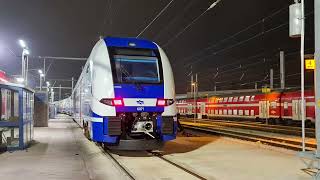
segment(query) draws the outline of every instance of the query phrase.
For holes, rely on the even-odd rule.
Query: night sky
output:
[[[287,86],[298,86],[300,82],[299,65],[299,54],[300,40],[288,38],[288,9],[293,0],[223,0],[215,7],[200,16],[215,0],[174,0],[170,5],[152,25],[140,37],[154,41],[163,47],[169,57],[173,67],[175,78],[177,93],[186,93],[189,89],[190,79],[188,75],[192,72],[199,75],[199,90],[212,90],[216,84],[218,90],[254,88],[254,83],[258,82],[259,87],[268,83],[269,68],[274,68],[275,78],[275,86],[279,87],[279,51],[283,49],[286,53]],[[0,0],[0,68],[10,75],[16,75],[21,73],[21,60],[13,54],[20,55],[22,51],[18,44],[17,39],[24,39],[31,50],[30,69],[38,69],[42,67],[43,61],[34,57],[41,56],[88,57],[92,48],[101,36],[136,37],[156,16],[171,0],[27,0]],[[47,64],[50,68],[47,74],[47,79],[69,79],[73,76],[77,79],[85,62],[58,60],[47,60]],[[306,53],[310,54],[314,53],[313,1],[306,1]],[[31,86],[38,85],[39,77],[36,71],[31,70],[29,74]],[[312,84],[312,72],[308,72],[306,78],[308,86]],[[70,86],[70,82],[62,82],[56,81],[56,85]],[[182,33],[179,33],[197,17],[200,17]]]

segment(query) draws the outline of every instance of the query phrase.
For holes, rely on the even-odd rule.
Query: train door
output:
[[[301,100],[292,100],[292,120],[300,120],[302,119],[301,112],[302,114],[301,109]]]
[[[205,103],[203,102],[198,102],[199,111],[197,115],[198,115],[198,119],[202,119],[202,117],[206,115],[205,110]]]
[[[269,118],[269,101],[259,101],[259,118]]]

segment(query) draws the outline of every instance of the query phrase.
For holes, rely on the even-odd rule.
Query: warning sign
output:
[[[313,59],[306,59],[305,62],[305,69],[312,70],[316,69],[315,68],[315,60]]]

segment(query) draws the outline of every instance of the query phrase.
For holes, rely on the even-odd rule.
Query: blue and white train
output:
[[[85,65],[71,96],[59,103],[60,108],[66,113],[72,114],[76,122],[83,128],[86,135],[93,141],[102,143],[109,148],[118,149],[144,150],[158,149],[162,147],[165,142],[176,138],[177,124],[175,94],[175,87],[172,69],[169,60],[165,53],[158,45],[153,42],[146,40],[134,38],[125,38],[107,37],[98,41],[94,47]]]

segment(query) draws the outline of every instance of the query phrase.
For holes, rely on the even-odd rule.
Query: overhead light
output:
[[[48,81],[46,82],[47,86],[50,86],[50,82]]]
[[[19,43],[22,48],[26,48],[26,44],[25,41],[24,41],[20,39],[19,42]]]
[[[43,74],[43,72],[40,68],[38,71],[39,74]]]
[[[44,73],[43,75],[41,72],[40,77],[44,77]]]
[[[19,77],[15,79],[17,80],[16,81],[19,83],[23,83],[24,82],[24,78]]]

